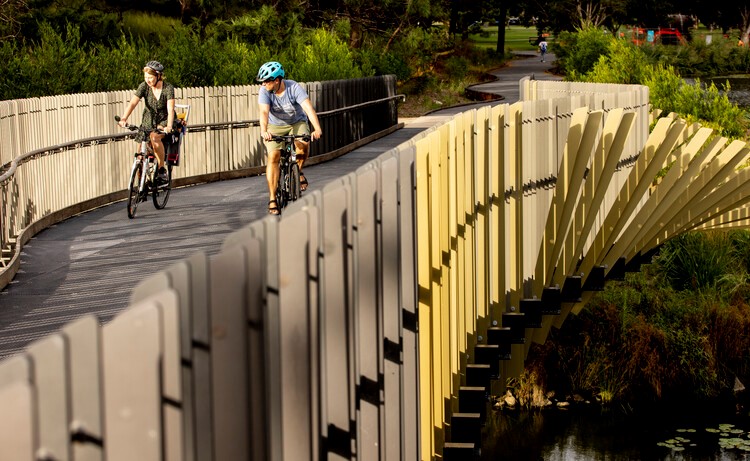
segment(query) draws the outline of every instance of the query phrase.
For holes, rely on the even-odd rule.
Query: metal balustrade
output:
[[[0,459],[118,460],[392,460],[471,459],[476,456],[488,393],[502,391],[510,378],[520,375],[530,343],[544,341],[549,330],[580,310],[593,291],[666,240],[688,230],[748,225],[746,169],[739,169],[750,153],[744,142],[729,142],[706,129],[671,116],[659,118],[649,134],[650,117],[643,87],[623,86],[606,90],[632,94],[613,97],[606,92],[561,98],[565,87],[553,82],[525,82],[536,94],[553,93],[555,98],[484,107],[436,120],[432,127],[346,176],[293,202],[281,218],[267,217],[229,235],[217,255],[196,254],[165,269],[133,289],[131,306],[102,328],[87,316],[0,364]],[[617,106],[625,97],[635,102],[628,108]]]

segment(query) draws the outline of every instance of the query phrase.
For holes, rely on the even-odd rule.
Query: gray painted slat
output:
[[[87,438],[91,437],[96,440],[101,440],[103,436],[102,417],[103,410],[102,405],[103,396],[101,378],[101,332],[97,318],[90,314],[63,327],[62,332],[65,336],[69,345],[70,390],[71,431]],[[98,444],[85,441],[73,443],[73,459],[77,461],[97,461],[103,459],[103,451]]]
[[[340,446],[343,452],[352,452],[351,445],[355,435],[350,433],[350,423],[354,414],[353,402],[355,393],[352,348],[352,317],[350,299],[351,287],[350,254],[349,231],[352,219],[349,209],[351,191],[349,185],[338,181],[323,188],[321,204],[321,251],[322,255],[320,280],[321,314],[321,332],[323,352],[321,359],[321,367],[323,371],[321,395],[322,399],[323,426],[330,450]]]
[[[356,342],[360,396],[358,404],[360,409],[358,443],[359,460],[378,460],[381,456],[383,437],[381,424],[382,398],[380,378],[382,358],[382,317],[378,307],[378,289],[376,225],[377,173],[370,165],[358,169],[355,189],[356,193],[355,200],[356,205],[355,260],[356,276],[354,290],[356,311]]]
[[[190,292],[188,302],[190,309],[191,321],[190,342],[192,350],[192,368],[186,388],[190,387],[192,391],[191,403],[193,411],[192,419],[194,423],[192,432],[188,433],[187,446],[194,446],[195,460],[202,461],[213,461],[213,427],[211,415],[212,409],[210,376],[211,372],[211,365],[209,331],[210,325],[208,306],[209,287],[208,276],[208,258],[205,253],[199,252],[185,260],[188,266]]]
[[[399,268],[400,246],[399,236],[398,177],[398,158],[391,157],[383,160],[381,164],[380,186],[381,194],[380,207],[381,219],[381,243],[380,251],[382,286],[381,292],[382,300],[384,349],[387,348],[383,356],[384,386],[384,459],[403,459],[403,446],[401,420],[403,397],[401,391],[402,370],[401,347],[401,307],[399,292],[400,273]]]
[[[399,292],[401,307],[403,351],[403,389],[404,394],[403,422],[404,460],[420,459],[419,429],[418,357],[418,341],[416,327],[416,294],[414,288],[416,283],[414,203],[415,185],[415,147],[411,146],[399,149],[399,178],[398,201],[400,205],[399,212],[399,236],[401,252],[399,256],[401,286]]]
[[[244,460],[249,458],[249,424],[247,411],[249,407],[247,396],[248,379],[246,293],[246,271],[244,250],[235,248],[231,251],[226,251],[210,258],[209,262],[212,372],[211,378],[212,390],[212,417],[214,421],[214,458],[218,460],[223,459]]]
[[[159,306],[161,330],[161,386],[163,421],[164,432],[163,436],[164,454],[165,461],[181,461],[185,460],[184,451],[184,441],[182,375],[180,346],[181,341],[179,301],[177,292],[166,288],[148,299]]]
[[[128,308],[102,328],[104,373],[103,377],[106,412],[105,417],[105,453],[108,461],[160,461],[162,456],[162,440],[160,376],[160,312],[155,302],[146,301]]]
[[[310,323],[307,287],[308,277],[306,250],[309,243],[309,220],[305,212],[286,213],[279,223],[278,234],[279,322],[283,327],[280,332],[280,348],[277,353],[281,368],[281,411],[283,438],[283,460],[288,461],[314,458],[313,443],[314,432],[311,410],[311,396],[309,390],[312,384],[311,365],[311,354],[317,351],[316,345],[311,344],[310,333],[315,326]]]
[[[33,391],[31,384],[24,379],[0,386],[0,407],[2,411],[0,418],[0,460],[29,460],[34,459],[34,446],[35,442],[34,417],[35,413]]]
[[[36,390],[37,406],[37,422],[39,433],[37,452],[53,459],[62,461],[71,460],[71,447],[68,429],[70,418],[68,401],[69,393],[68,381],[67,346],[65,338],[61,334],[57,333],[30,344],[27,350],[33,364],[33,379]]]

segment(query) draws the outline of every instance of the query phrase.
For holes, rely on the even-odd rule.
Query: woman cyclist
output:
[[[269,190],[269,213],[277,215],[280,211],[275,200],[275,192],[279,176],[279,162],[283,144],[271,140],[275,136],[310,134],[312,140],[318,140],[323,133],[318,118],[307,93],[303,87],[295,81],[284,79],[285,71],[280,63],[273,61],[264,64],[260,67],[256,80],[262,84],[258,97],[260,116],[260,127],[261,135],[265,142],[267,157],[266,173]],[[303,163],[307,159],[309,151],[309,143],[297,139],[295,143],[296,157],[300,172],[301,191],[307,190],[308,182],[302,172]],[[315,130],[311,133],[307,123],[308,119],[312,124]]]
[[[139,86],[126,108],[124,116],[120,118],[119,125],[125,128],[128,118],[141,99],[144,99],[145,105],[142,117],[141,126],[151,130],[160,129],[163,133],[152,131],[150,135],[151,144],[158,162],[157,181],[167,182],[168,178],[165,163],[165,150],[163,140],[166,133],[171,133],[175,118],[175,98],[173,85],[164,81],[164,66],[157,61],[149,61],[143,69],[144,75],[144,81]],[[141,131],[134,141],[138,143],[145,141],[145,135]]]

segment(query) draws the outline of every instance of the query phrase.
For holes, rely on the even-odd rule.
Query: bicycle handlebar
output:
[[[288,135],[278,136],[276,135],[272,136],[271,140],[277,142],[290,142],[296,139],[301,139],[304,141],[308,142],[311,140],[311,136],[308,134],[303,134],[301,135]]]
[[[144,127],[126,123],[125,128],[131,131],[136,131],[141,130],[147,134],[151,132],[156,132],[160,134],[168,134],[162,130],[157,128],[153,129],[146,128]],[[121,119],[119,115],[114,116],[115,121],[119,123]]]

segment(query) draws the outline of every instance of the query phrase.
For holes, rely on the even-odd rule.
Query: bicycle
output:
[[[284,143],[279,162],[279,176],[275,193],[276,204],[280,212],[289,203],[297,200],[302,194],[301,187],[299,166],[296,161],[296,151],[294,147],[294,143],[295,139],[301,139],[307,142],[311,139],[309,134],[295,135],[272,136],[272,140],[276,142]]]
[[[126,123],[125,129],[142,132],[147,140],[141,142],[140,150],[135,152],[128,185],[129,189],[127,205],[127,214],[131,220],[136,216],[137,207],[140,202],[147,201],[150,193],[152,197],[155,209],[165,209],[171,191],[172,171],[172,162],[165,162],[167,177],[167,181],[157,185],[156,170],[157,163],[150,140],[150,133],[154,131],[164,133],[159,130],[153,130]],[[115,115],[115,121],[120,122],[120,117]]]

